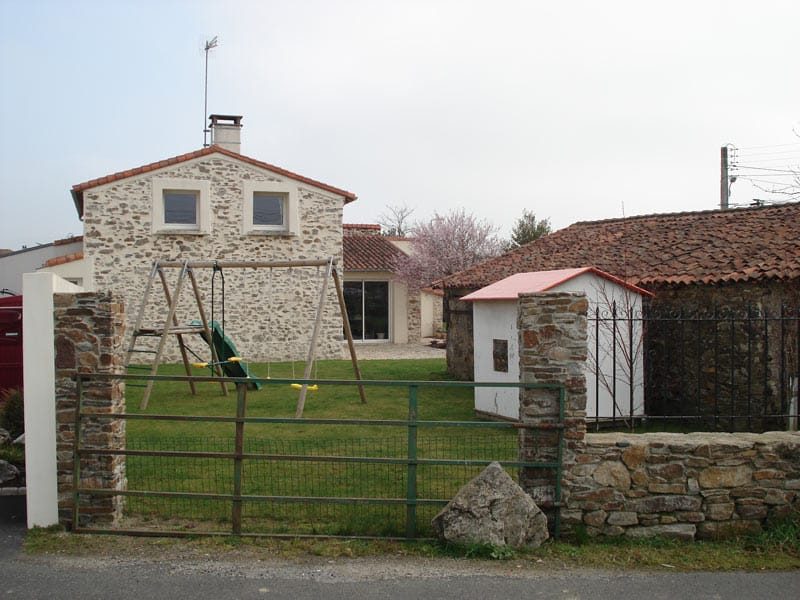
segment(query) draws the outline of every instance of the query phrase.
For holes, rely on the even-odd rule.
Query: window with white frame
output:
[[[174,233],[202,234],[210,232],[210,186],[208,181],[167,178],[153,178],[153,200],[152,227],[154,233]]]
[[[249,181],[243,183],[243,233],[248,234],[288,234],[295,233],[296,227],[296,208],[295,192],[291,185],[283,182],[253,182]]]

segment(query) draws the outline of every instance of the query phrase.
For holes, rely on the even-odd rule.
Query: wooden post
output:
[[[187,352],[183,339],[182,334],[178,333],[176,335],[186,375],[190,378],[192,374]],[[171,303],[170,293],[164,272],[159,269],[159,274],[165,296],[169,305]],[[189,380],[190,391],[192,395],[196,395],[196,387],[193,380]],[[177,315],[173,312],[172,323],[176,328],[179,324]],[[163,335],[167,335],[165,330]]]
[[[331,258],[327,263],[325,275],[321,289],[316,318],[314,324],[303,378],[307,381],[310,377],[315,357],[316,346],[320,328],[329,279],[330,279],[333,267],[333,259]],[[296,418],[302,417],[307,393],[307,385],[303,384],[300,391],[296,411]]]
[[[341,283],[336,269],[333,269],[332,273],[343,324],[344,333],[347,341],[355,378],[360,381],[362,378],[358,362],[354,343],[347,313],[345,300]],[[359,393],[362,404],[367,402],[363,385],[358,385]]]
[[[159,363],[163,354],[166,338],[167,331],[174,318],[183,284],[185,280],[187,269],[185,262],[184,267],[180,273],[174,291],[170,300],[168,314],[164,322],[156,354],[151,372],[152,377],[157,375]],[[146,384],[140,405],[140,410],[146,410],[154,382],[151,378]]]

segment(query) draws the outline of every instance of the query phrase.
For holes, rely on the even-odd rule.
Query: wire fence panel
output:
[[[79,427],[74,446],[79,457],[124,456],[128,487],[122,490],[103,489],[102,482],[82,480],[75,492],[77,530],[157,535],[239,534],[244,535],[406,538],[431,537],[430,519],[490,462],[499,461],[516,481],[524,467],[552,469],[560,481],[560,464],[520,462],[519,423],[492,421],[450,421],[440,419],[448,399],[424,389],[426,382],[389,382],[391,386],[407,387],[406,419],[333,419],[268,417],[263,406],[251,408],[255,416],[248,416],[246,383],[232,380],[237,385],[236,416],[220,415],[106,414],[99,418],[127,420],[128,430],[125,448],[105,449],[92,447]],[[106,521],[82,526],[79,514],[89,515],[97,498],[119,496],[124,503],[124,519],[111,529]],[[474,384],[458,382],[435,382],[434,387],[463,389],[469,402]],[[79,400],[75,421],[97,420],[98,415],[84,413]],[[228,435],[202,435],[216,427],[226,428]],[[563,408],[564,390],[559,386],[542,386],[558,390]],[[534,384],[500,384],[511,387],[541,387]],[[559,443],[563,443],[563,431],[558,429]],[[138,422],[147,428],[130,427]]]

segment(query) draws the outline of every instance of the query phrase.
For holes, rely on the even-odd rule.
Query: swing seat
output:
[[[312,385],[307,385],[307,390],[312,391],[316,391],[320,388],[319,387],[316,383]],[[289,385],[294,389],[298,390],[302,389],[303,385],[298,383],[293,383]]]
[[[225,365],[229,363],[240,363],[242,360],[242,358],[237,356],[231,356],[227,360],[215,362],[198,362],[192,363],[192,366],[199,369],[207,368],[211,366]]]

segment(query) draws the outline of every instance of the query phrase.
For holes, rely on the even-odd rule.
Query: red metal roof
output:
[[[188,153],[116,173],[77,184],[73,186],[71,192],[80,217],[83,217],[83,192],[94,187],[114,182],[134,176],[146,173],[212,154],[217,153],[239,160],[257,167],[265,169],[345,197],[345,204],[355,200],[357,196],[353,193],[303,176],[285,169],[236,153],[214,144],[205,148]]]
[[[630,290],[641,295],[652,296],[650,292],[626,282],[610,274],[593,267],[576,268],[522,273],[517,273],[478,290],[461,298],[466,301],[516,300],[521,293],[538,293],[552,289],[584,273],[591,273]]]
[[[650,215],[608,220],[576,223],[507,253],[450,276],[437,283],[438,288],[480,288],[516,273],[567,268],[589,264],[638,286],[662,284],[709,284],[767,279],[792,280],[800,279],[800,202],[766,207]]]

